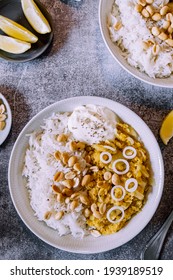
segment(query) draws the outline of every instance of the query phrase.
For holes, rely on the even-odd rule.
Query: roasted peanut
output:
[[[74,183],[73,179],[67,179],[63,181],[62,180],[62,184],[66,187],[70,189],[73,187]]]
[[[67,165],[69,158],[69,154],[67,152],[63,152],[61,155],[61,159],[64,165]]]
[[[172,13],[167,13],[166,16],[166,20],[172,22],[173,17]]]
[[[117,31],[121,29],[122,27],[122,23],[121,22],[117,22],[114,26],[114,29]]]
[[[0,107],[0,114],[3,114],[5,112],[5,108],[4,104],[1,104]]]
[[[160,50],[160,49],[159,45],[157,45],[155,44],[152,49],[153,56],[154,55],[158,55],[158,54]]]
[[[162,32],[158,35],[158,37],[159,39],[165,41],[168,37],[168,35],[166,33]]]
[[[77,157],[75,156],[71,156],[68,161],[68,165],[69,167],[73,167],[74,165],[77,161]]]
[[[57,172],[56,172],[54,176],[54,180],[55,182],[59,182],[59,181],[63,180],[64,176],[64,173],[60,171],[59,171]]]
[[[155,1],[153,0],[146,0],[147,5],[148,4],[151,4]]]
[[[57,136],[57,141],[60,142],[66,142],[67,140],[67,135],[63,134],[61,134]]]
[[[55,219],[58,220],[59,220],[63,217],[64,213],[63,211],[59,211],[61,212],[57,212],[55,216]]]
[[[158,27],[152,27],[152,30],[151,31],[154,36],[158,36],[160,33],[160,31]]]
[[[135,10],[139,13],[142,11],[143,7],[141,4],[136,4],[135,6]]]
[[[91,212],[87,207],[84,211],[84,215],[87,219],[91,214]]]
[[[76,142],[72,141],[71,141],[69,145],[69,147],[71,151],[75,151],[77,149],[76,144]]]
[[[92,212],[94,217],[99,219],[103,216],[97,211],[97,206],[94,202],[91,206],[91,210]]]
[[[161,16],[160,13],[154,13],[152,17],[152,18],[154,21],[158,21],[161,20]]]
[[[163,29],[168,29],[171,23],[168,21],[164,21],[163,24],[162,28],[163,26]]]
[[[4,121],[6,119],[6,115],[4,114],[0,114],[0,122]]]
[[[66,195],[67,196],[71,196],[73,192],[72,189],[70,189],[66,187],[62,190],[62,194]]]
[[[81,150],[85,149],[85,143],[81,142],[77,142],[79,143],[76,143],[76,146],[77,150]]]
[[[53,191],[58,194],[59,193],[61,192],[58,186],[54,185],[53,184],[52,189]]]
[[[160,14],[163,16],[167,14],[169,10],[169,7],[167,6],[163,6],[160,11]]]
[[[63,197],[62,193],[57,193],[57,202],[58,202],[62,203],[64,200],[64,195]]]
[[[69,171],[69,172],[65,174],[65,179],[74,179],[76,175],[76,173],[72,171]]]
[[[56,160],[60,160],[61,156],[61,153],[58,151],[57,150],[54,154],[54,156]]]
[[[91,235],[95,237],[97,237],[101,236],[101,233],[97,230],[94,229],[90,230]]]
[[[82,171],[83,169],[80,163],[75,163],[73,167],[74,169],[74,170],[78,171]]]
[[[4,129],[5,127],[5,123],[6,122],[2,121],[0,123],[0,131]]]
[[[70,207],[71,212],[72,211],[76,208],[78,207],[78,202],[79,201],[75,200],[71,202]]]
[[[147,5],[145,8],[151,16],[154,14],[154,10],[152,6],[151,5]]]
[[[164,41],[170,46],[173,47],[173,39],[170,39],[170,38]]]
[[[49,220],[52,214],[52,212],[51,211],[47,211],[44,216],[45,221],[46,220]]]
[[[142,5],[143,7],[146,6],[146,0],[138,0],[138,4]]]
[[[149,12],[144,8],[141,13],[145,18],[149,18],[150,16]]]
[[[82,186],[85,186],[90,183],[91,179],[91,175],[88,174],[84,176],[81,183]]]
[[[90,203],[89,198],[88,199],[87,195],[83,194],[81,194],[80,193],[79,198],[82,204],[87,205],[91,204]]]

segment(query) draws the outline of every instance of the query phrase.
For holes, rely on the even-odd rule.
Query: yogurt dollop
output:
[[[68,123],[68,128],[71,132],[76,140],[87,143],[87,144],[92,145],[92,144],[102,142],[100,141],[110,140],[114,139],[117,132],[116,126],[119,121],[119,119],[117,115],[109,109],[105,107],[101,106],[91,105],[88,105],[84,106],[80,106],[76,108],[75,109],[69,118]]]

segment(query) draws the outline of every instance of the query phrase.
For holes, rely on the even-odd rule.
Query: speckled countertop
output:
[[[114,61],[105,46],[100,33],[98,19],[98,6],[99,0],[84,0],[80,2],[53,0],[41,0],[45,5],[52,16],[55,24],[54,40],[51,49],[39,58],[31,62],[16,64],[0,60],[0,91],[8,100],[12,109],[13,119],[12,129],[6,141],[0,148],[0,259],[139,259],[141,250],[150,239],[157,231],[173,207],[173,143],[172,139],[167,147],[162,144],[158,136],[158,132],[164,117],[173,107],[173,89],[164,89],[151,86],[139,81],[128,74]],[[89,255],[69,253],[53,248],[39,239],[26,227],[17,214],[10,197],[7,178],[9,157],[14,143],[21,130],[32,117],[42,109],[58,100],[79,95],[92,95],[110,98],[127,106],[138,114],[147,124],[151,129],[158,140],[162,151],[165,165],[165,181],[163,195],[160,205],[152,220],[140,234],[128,243],[119,248],[103,253]],[[161,259],[173,259],[173,224],[168,233],[161,255]]]

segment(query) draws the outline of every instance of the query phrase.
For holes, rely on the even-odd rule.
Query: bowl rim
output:
[[[171,76],[163,78],[153,78],[149,77],[146,73],[140,71],[136,68],[132,66],[122,57],[122,62],[118,57],[118,55],[113,52],[113,47],[110,45],[113,44],[113,43],[110,38],[107,41],[106,37],[103,26],[104,26],[104,22],[102,14],[103,10],[102,5],[103,7],[103,3],[105,0],[99,0],[99,6],[98,10],[99,24],[100,30],[102,37],[103,40],[109,52],[118,64],[126,71],[131,75],[141,81],[153,86],[165,88],[173,88],[173,73]],[[168,78],[170,80],[170,84],[168,80]],[[111,0],[106,0],[108,2]],[[171,82],[172,79],[172,84]]]
[[[8,175],[8,180],[10,193],[13,203],[18,214],[26,226],[39,238],[48,244],[56,248],[70,252],[76,253],[91,254],[99,253],[111,250],[116,248],[128,242],[139,234],[151,220],[157,209],[161,199],[163,191],[164,175],[164,169],[163,160],[159,145],[158,145],[157,141],[152,132],[145,122],[134,112],[130,109],[122,104],[107,98],[98,97],[94,96],[78,96],[58,101],[46,107],[34,116],[25,126],[20,133],[13,147],[10,158],[9,162]],[[12,189],[12,184],[14,184],[12,177],[12,175],[15,171],[14,165],[15,159],[15,150],[18,145],[19,147],[20,140],[26,135],[27,129],[39,118],[44,116],[42,115],[51,116],[50,111],[53,112],[57,105],[62,106],[67,103],[72,104],[72,101],[75,105],[79,101],[82,105],[88,104],[93,101],[93,104],[98,104],[99,106],[101,102],[103,104],[106,102],[111,103],[112,106],[118,104],[122,111],[123,107],[127,114],[132,114],[136,121],[139,120],[140,124],[143,124],[143,128],[145,128],[145,131],[148,131],[152,139],[156,145],[157,153],[159,160],[159,191],[157,191],[157,195],[154,200],[155,204],[153,206],[152,213],[148,214],[147,219],[146,216],[141,226],[139,226],[134,235],[132,232],[129,239],[125,241],[121,240],[119,245],[115,246],[108,244],[109,249],[102,249],[98,246],[97,250],[91,247],[89,251],[88,248],[77,248],[73,247],[67,248],[62,244],[56,244],[52,240],[48,239],[47,234],[49,232],[53,229],[46,230],[40,233],[37,227],[36,231],[33,225],[30,221],[30,216],[26,220],[24,213],[21,213],[18,207],[16,200],[14,196],[15,190],[14,186]],[[47,225],[43,225],[41,224],[42,228],[48,228]],[[41,124],[36,124],[38,129]],[[37,220],[36,223],[44,223]],[[41,121],[38,119],[38,123]],[[34,214],[32,218],[34,220]],[[69,105],[73,107],[75,106]]]

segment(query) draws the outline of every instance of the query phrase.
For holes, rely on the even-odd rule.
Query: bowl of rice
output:
[[[104,41],[108,49],[116,61],[128,72],[140,80],[152,85],[163,87],[172,88],[173,84],[172,74],[173,72],[173,41],[172,37],[173,31],[173,6],[170,0],[166,0],[100,0],[99,9],[99,20],[101,33]]]
[[[80,253],[97,253],[110,250],[120,246],[132,239],[145,227],[155,213],[162,195],[164,175],[163,162],[160,150],[157,141],[148,127],[137,115],[125,106],[107,99],[95,97],[76,97],[60,101],[44,109],[27,124],[20,134],[14,146],[10,157],[8,178],[11,197],[18,214],[30,230],[41,239],[47,243],[57,248],[71,252]]]

